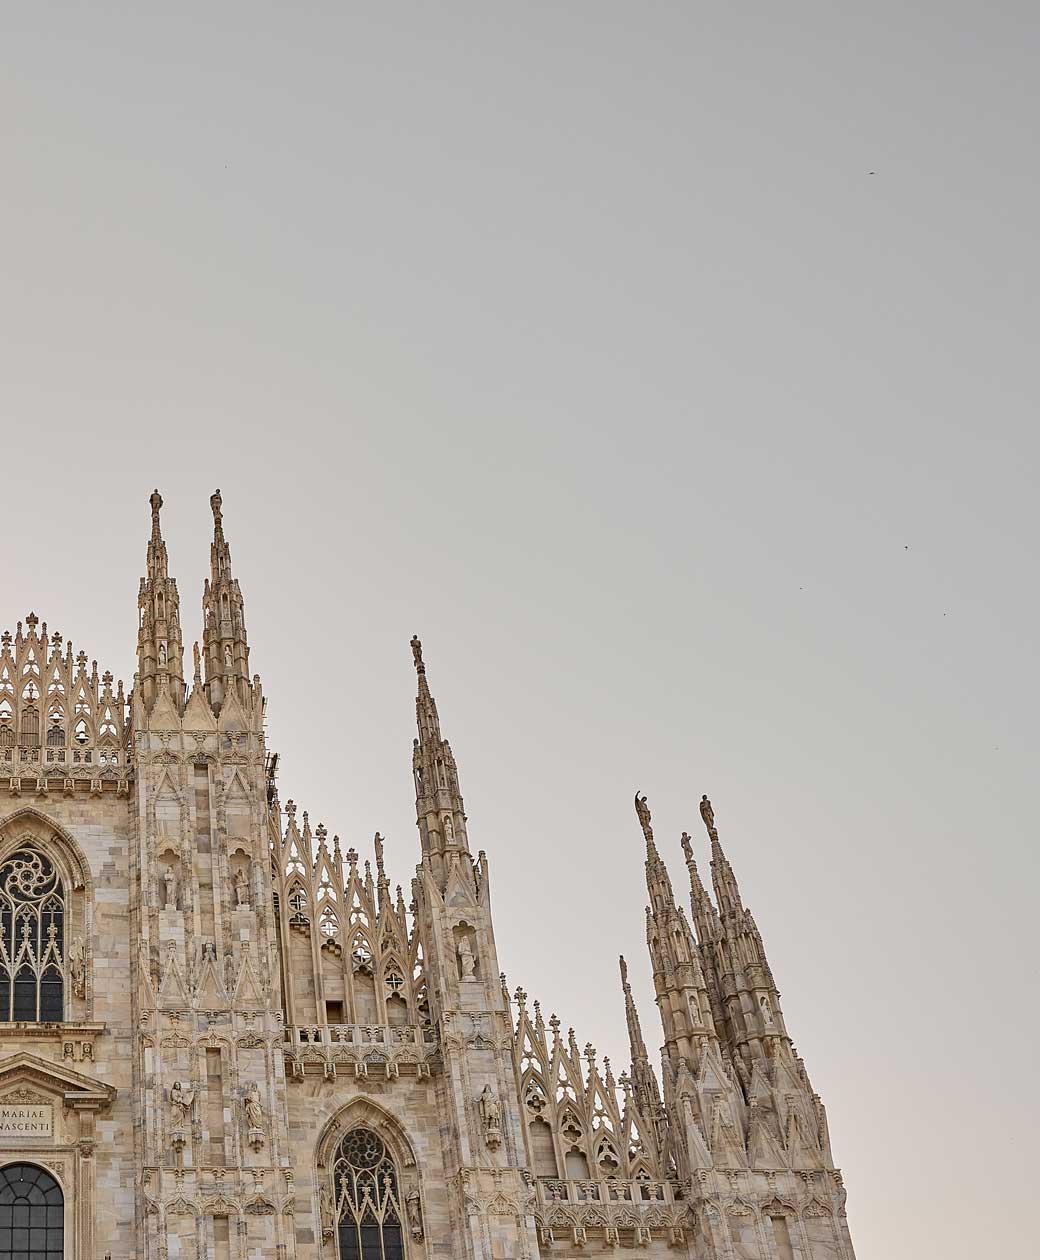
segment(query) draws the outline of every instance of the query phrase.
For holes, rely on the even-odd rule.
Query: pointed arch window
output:
[[[405,1253],[397,1170],[381,1138],[370,1130],[358,1127],[346,1135],[338,1147],[333,1167],[339,1260],[403,1260]]]
[[[35,848],[27,846],[14,852],[0,866],[0,1022],[61,1022],[64,1014],[65,937],[66,904],[63,884],[50,860]]]

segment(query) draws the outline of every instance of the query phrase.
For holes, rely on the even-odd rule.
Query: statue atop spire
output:
[[[157,487],[152,493],[149,499],[152,517],[152,541],[157,544],[162,542],[160,519],[160,511],[163,505],[163,499]]]
[[[638,789],[635,794],[635,810],[648,846],[654,843],[651,821],[651,812],[644,794],[641,798]]]
[[[425,675],[425,667],[422,654],[422,644],[417,635],[413,635],[410,642],[414,663],[417,674]]]
[[[701,816],[709,835],[714,838],[716,837],[714,814],[712,806],[710,801],[706,794],[702,795],[699,808]]]

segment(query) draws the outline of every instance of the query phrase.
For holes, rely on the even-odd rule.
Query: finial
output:
[[[691,839],[688,833],[684,831],[681,837],[681,844],[686,862],[690,863],[693,859],[692,844]]]
[[[636,813],[648,845],[653,845],[653,833],[651,823],[651,813],[645,795],[641,796],[637,789],[634,802]]]
[[[716,838],[716,833],[713,809],[710,801],[706,794],[702,796],[700,804],[700,812],[702,819],[709,834],[713,839]]]
[[[422,645],[417,635],[413,635],[410,641],[415,667],[418,674],[425,674],[425,667],[422,655]]]
[[[221,493],[219,487],[210,498],[210,503],[214,518],[215,526],[219,529],[222,522],[222,511],[221,513],[222,502]]]
[[[628,971],[627,963],[623,955],[619,955],[619,960],[620,970],[623,987],[627,988],[629,984]]]
[[[150,495],[149,501],[151,510],[153,539],[158,540],[160,537],[160,510],[163,505],[163,499],[157,488]]]

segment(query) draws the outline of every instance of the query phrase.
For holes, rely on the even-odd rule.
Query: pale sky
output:
[[[394,879],[406,884],[418,855],[410,771],[414,685],[408,638],[418,631],[467,802],[471,843],[489,854],[500,961],[510,977],[621,1067],[627,1055],[616,955],[628,955],[649,1041],[660,1044],[644,938],[642,844],[631,796],[645,790],[677,891],[687,896],[678,835],[688,828],[707,864],[697,802],[706,791],[781,989],[789,1029],[827,1106],[859,1260],[960,1260],[1033,1254],[1035,1093],[1026,1077],[1037,1052],[1035,753],[1037,220],[1037,8],[1028,4],[548,5],[13,5],[2,12],[0,350],[3,444],[0,624],[34,611],[129,683],[151,488],[159,485],[187,643],[199,635],[213,488],[219,486],[286,798],[366,853],[381,829]]]

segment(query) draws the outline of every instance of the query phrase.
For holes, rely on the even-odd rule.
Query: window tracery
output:
[[[13,852],[0,866],[0,1022],[61,1022],[64,1014],[66,904],[63,884],[52,862],[33,846],[27,845]]]
[[[404,1260],[404,1248],[401,1205],[397,1169],[381,1138],[369,1129],[355,1128],[345,1136],[337,1149],[333,1169],[339,1260]]]

